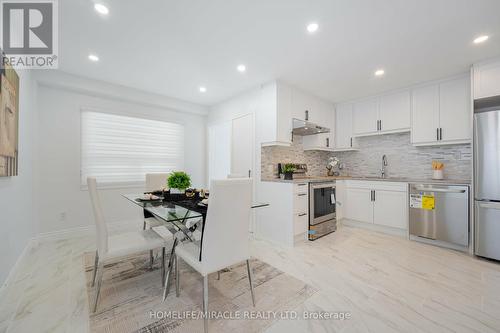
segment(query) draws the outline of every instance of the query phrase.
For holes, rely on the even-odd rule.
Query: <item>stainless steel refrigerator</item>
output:
[[[493,110],[489,110],[474,113],[474,175],[475,223],[475,254],[483,257],[500,260],[500,108]]]

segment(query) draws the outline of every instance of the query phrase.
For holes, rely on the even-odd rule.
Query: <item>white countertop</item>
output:
[[[472,184],[470,180],[454,179],[445,179],[441,180],[427,179],[418,179],[395,177],[379,178],[381,177],[367,177],[345,176],[308,176],[310,177],[291,179],[293,180],[286,180],[278,178],[264,178],[260,180],[267,182],[294,183],[302,183],[344,180],[378,181],[393,182],[414,183],[437,184],[445,184],[468,185]]]

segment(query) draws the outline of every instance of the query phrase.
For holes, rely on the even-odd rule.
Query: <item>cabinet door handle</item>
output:
[[[301,217],[307,215],[306,213],[297,214],[299,215],[297,216]]]
[[[379,130],[382,131],[382,122],[380,119],[379,122],[380,126],[379,124]]]
[[[442,139],[442,128],[439,128],[439,135],[441,141]]]
[[[437,140],[435,141],[439,141],[439,128],[436,128],[436,134]]]
[[[376,192],[377,191],[373,190],[373,200],[375,203],[376,199]]]
[[[370,193],[370,201],[373,202],[374,201],[373,198],[373,190],[371,190]]]
[[[305,120],[308,121],[309,119],[309,111],[307,110],[305,110]]]
[[[329,147],[329,138],[326,138],[326,147]]]
[[[305,193],[301,193],[303,194],[298,194],[298,196],[304,196],[308,195]]]
[[[350,146],[352,149],[353,144],[353,140],[351,136],[350,141]]]

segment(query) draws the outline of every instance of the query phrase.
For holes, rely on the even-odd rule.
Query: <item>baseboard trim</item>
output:
[[[88,226],[83,226],[42,233],[35,237],[39,242],[60,240],[76,238],[87,236],[92,236],[96,234],[95,225],[86,225]],[[128,220],[126,221],[121,221],[117,222],[107,223],[108,231],[112,233],[116,232],[136,230],[142,226],[142,221],[134,220]]]
[[[359,228],[361,228],[377,232],[408,238],[408,231],[406,230],[395,228],[378,225],[346,219],[343,219],[338,222],[342,225]]]

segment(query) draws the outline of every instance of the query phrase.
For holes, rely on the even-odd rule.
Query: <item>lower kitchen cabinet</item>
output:
[[[408,219],[407,188],[407,183],[401,183],[381,181],[375,182],[348,180],[346,183],[343,216],[346,219],[388,227],[402,229],[407,229]]]
[[[375,190],[374,199],[373,203],[374,203],[373,223],[376,224],[396,228],[407,229],[407,193],[403,192],[380,190]]]
[[[373,223],[373,204],[371,200],[371,190],[363,188],[351,188],[347,187],[345,191],[344,212],[343,210],[344,218],[368,223]]]

